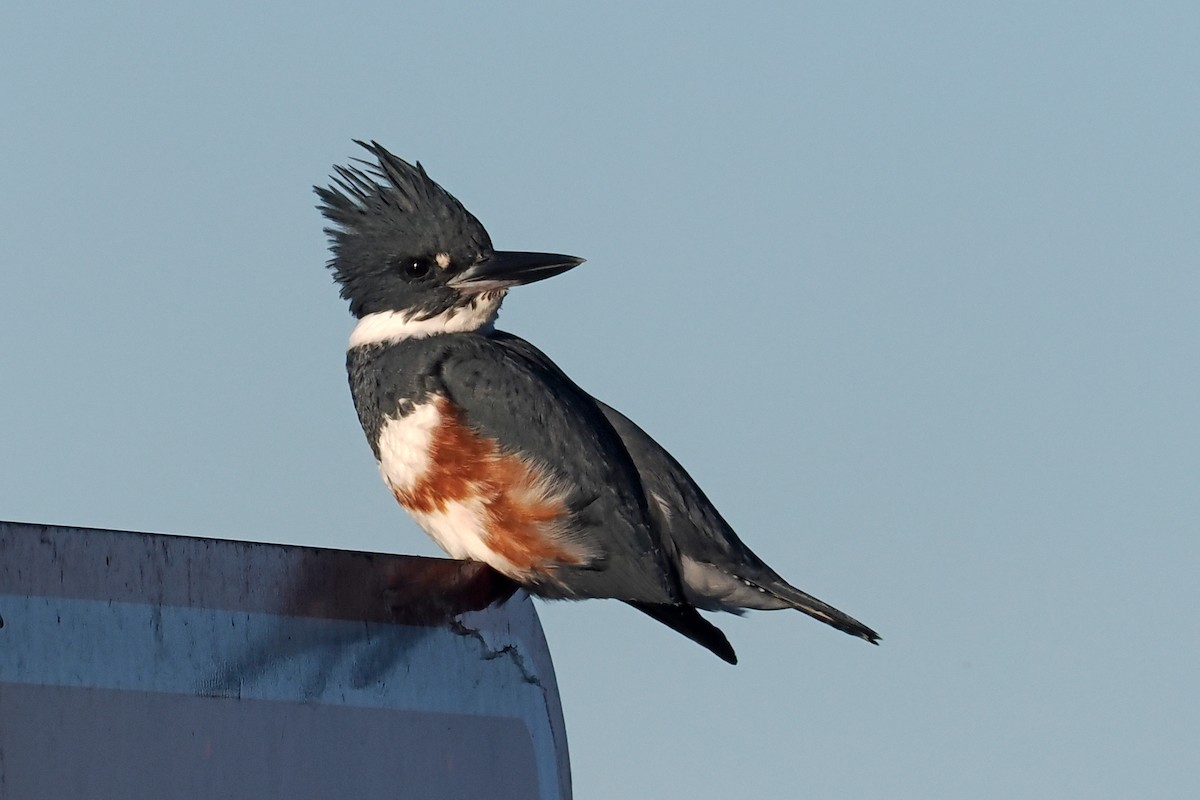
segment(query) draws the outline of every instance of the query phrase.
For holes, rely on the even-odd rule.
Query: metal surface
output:
[[[531,603],[521,591],[499,603],[513,589],[477,565],[439,560],[133,533],[0,523],[0,800],[73,797],[240,798],[417,797],[570,798],[570,776],[561,710],[549,654]]]

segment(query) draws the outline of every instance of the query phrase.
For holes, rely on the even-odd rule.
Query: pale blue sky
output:
[[[585,388],[628,413],[680,457],[747,541],[787,577],[882,632],[878,650],[790,612],[720,620],[743,661],[735,669],[616,602],[540,605],[563,692],[577,797],[1105,798],[1191,796],[1200,780],[1200,578],[1200,234],[1200,11],[1191,3],[783,4],[732,9],[725,4],[429,4],[46,4],[0,9],[0,230],[5,248],[0,337],[0,518],[422,554],[437,552],[384,490],[351,408],[342,362],[351,321],[324,267],[327,249],[310,189],[370,137],[424,166],[485,223],[498,247],[574,253],[589,262],[566,276],[513,293],[500,325],[537,343]]]

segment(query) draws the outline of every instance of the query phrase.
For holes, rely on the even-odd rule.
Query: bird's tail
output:
[[[696,609],[690,605],[674,605],[627,601],[633,607],[682,634],[693,641],[709,650],[727,663],[737,664],[737,655],[722,631],[702,617]]]
[[[873,644],[878,644],[881,637],[873,630],[852,617],[779,579],[780,580],[761,583],[760,588],[782,600],[792,607],[820,621],[848,634],[859,637]]]

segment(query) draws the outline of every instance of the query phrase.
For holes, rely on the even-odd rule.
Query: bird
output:
[[[561,254],[496,250],[481,222],[417,163],[410,164],[375,142],[353,141],[371,156],[333,167],[329,186],[314,186],[332,254],[327,264],[356,322],[347,347],[346,368],[355,409],[385,484],[402,507],[451,558],[483,562],[531,594],[548,599],[618,599],[680,633],[732,665],[738,657],[722,631],[698,612],[796,609],[839,630],[877,645],[880,635],[852,617],[789,584],[742,541],[689,474],[660,444],[625,416],[583,390],[535,345],[494,325],[508,290],[559,275],[580,265],[585,259]]]

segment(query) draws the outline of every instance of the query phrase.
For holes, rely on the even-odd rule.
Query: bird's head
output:
[[[354,316],[361,318],[386,316],[393,324],[419,326],[428,333],[435,333],[442,322],[450,330],[469,330],[491,322],[508,287],[537,281],[566,271],[583,262],[579,258],[554,254],[496,251],[485,228],[462,204],[428,176],[420,164],[411,165],[376,143],[356,142],[374,156],[377,163],[357,159],[362,166],[336,166],[331,187],[313,187],[322,202],[318,207],[331,224],[327,229],[332,255],[329,265]]]

